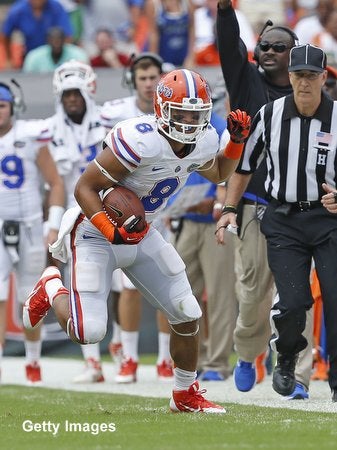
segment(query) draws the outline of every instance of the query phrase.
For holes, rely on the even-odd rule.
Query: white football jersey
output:
[[[100,123],[100,110],[98,105],[89,119],[80,124],[76,124],[68,119],[60,126],[59,118],[57,114],[46,120],[48,127],[53,138],[49,145],[50,152],[57,166],[59,174],[63,177],[66,193],[66,203],[67,209],[76,205],[76,201],[74,197],[74,190],[78,179],[85,169],[89,162],[93,160],[102,149],[102,142],[106,134],[106,127]]]
[[[7,220],[28,221],[42,216],[42,203],[41,186],[43,181],[36,163],[39,150],[51,137],[46,129],[41,126],[42,121],[30,121],[18,120],[13,125],[12,129],[5,135],[0,138],[0,219]]]
[[[102,107],[101,112],[102,122],[106,128],[112,128],[119,122],[127,119],[144,115],[144,114],[138,107],[136,103],[137,97],[135,96],[126,97],[105,102]]]
[[[134,191],[141,199],[145,208],[147,221],[152,222],[166,206],[169,197],[183,187],[190,173],[199,169],[208,161],[213,161],[219,150],[219,138],[214,128],[210,125],[201,139],[195,144],[191,146],[191,152],[182,159],[176,156],[166,138],[158,132],[156,117],[145,115],[118,123],[108,134],[105,141],[117,158],[131,173],[119,183]]]

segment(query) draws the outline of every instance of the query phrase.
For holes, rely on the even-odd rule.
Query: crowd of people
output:
[[[288,400],[308,400],[311,379],[328,379],[333,401],[337,402],[337,360],[334,279],[337,275],[334,253],[337,213],[336,157],[337,41],[334,34],[337,3],[333,0],[311,2],[281,1],[284,16],[278,25],[270,21],[251,24],[240,8],[240,0],[119,0],[108,5],[101,1],[18,0],[9,8],[0,34],[5,53],[4,69],[14,69],[11,40],[15,30],[23,34],[21,69],[26,72],[52,72],[56,114],[42,120],[19,120],[19,100],[9,85],[0,82],[0,220],[1,230],[0,253],[2,285],[0,289],[0,367],[5,343],[6,307],[12,271],[16,274],[17,300],[22,304],[27,380],[31,385],[43,381],[40,364],[43,320],[51,308],[68,338],[81,345],[85,365],[74,383],[104,382],[100,343],[107,331],[107,301],[112,291],[115,298],[113,330],[109,350],[117,368],[116,383],[136,383],[139,358],[139,333],[142,297],[157,309],[158,340],[157,379],[173,381],[170,410],[184,412],[225,413],[224,407],[207,400],[199,388],[199,382],[224,381],[233,374],[236,389],[245,393],[264,381],[270,358],[273,389]],[[139,217],[117,229],[102,210],[101,192],[118,183],[135,191],[144,204],[147,222],[142,230],[137,227]],[[102,106],[95,103],[96,67],[124,67],[124,82],[134,94],[123,99],[107,99]],[[224,89],[224,118],[213,110],[211,91],[206,79],[195,70],[200,65],[217,65],[222,70]],[[321,314],[313,314],[313,298],[321,298]],[[325,359],[325,367],[313,375],[314,364]],[[231,368],[230,358],[234,350],[238,360]],[[318,294],[312,290],[314,277]]]

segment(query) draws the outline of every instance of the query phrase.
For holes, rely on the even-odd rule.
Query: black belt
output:
[[[288,206],[292,212],[305,212],[323,206],[321,202],[322,201],[316,200],[318,201],[309,201],[287,202],[283,202],[283,203],[277,200],[273,199],[270,202],[270,204],[276,207],[279,207],[284,205],[286,207]]]

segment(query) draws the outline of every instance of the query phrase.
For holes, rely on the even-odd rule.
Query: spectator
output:
[[[319,47],[322,48],[327,55],[327,64],[333,65],[337,63],[337,9],[332,10],[327,19],[324,27],[322,31],[312,37],[310,43]]]
[[[68,14],[72,25],[73,31],[73,43],[80,46],[83,30],[83,18],[82,3],[86,0],[58,0],[64,8]]]
[[[98,342],[104,338],[106,331],[107,310],[106,303],[113,270],[122,268],[152,305],[164,312],[169,321],[171,330],[170,350],[174,365],[174,385],[169,408],[174,412],[187,412],[224,414],[226,409],[205,399],[196,379],[196,372],[198,348],[198,321],[202,314],[197,301],[193,295],[185,270],[184,264],[172,245],[168,243],[156,229],[145,222],[139,232],[135,229],[140,217],[134,219],[127,226],[118,228],[113,225],[103,210],[100,192],[112,185],[121,184],[134,190],[142,200],[146,214],[146,219],[152,221],[165,207],[170,196],[184,185],[190,172],[197,170],[214,183],[225,181],[235,168],[243,150],[243,142],[249,131],[250,117],[240,111],[232,114],[230,133],[231,140],[223,151],[219,151],[219,144],[216,132],[209,124],[212,105],[209,88],[205,80],[197,73],[185,70],[175,70],[165,75],[158,85],[154,100],[156,117],[145,115],[121,122],[110,131],[104,141],[104,148],[78,180],[75,195],[85,217],[77,211],[64,234],[72,229],[73,253],[76,263],[73,267],[72,282],[76,292],[76,302],[69,302],[69,295],[65,294],[59,271],[55,268],[49,267],[40,278],[36,287],[26,302],[23,317],[25,327],[34,329],[41,321],[52,305],[62,327],[75,342],[84,343]],[[63,248],[64,236],[53,245],[54,253]],[[90,239],[83,239],[83,233],[90,235]],[[75,312],[79,307],[82,313],[79,317]]]
[[[139,52],[135,42],[135,33],[142,9],[144,0],[115,0],[111,1],[101,0],[87,0],[83,6],[84,20],[84,32],[85,44],[90,55],[92,52],[92,44],[95,38],[95,33],[97,28],[105,28],[113,32],[116,40],[119,44],[121,53],[131,54]]]
[[[128,65],[130,59],[129,55],[118,52],[118,47],[116,41],[114,40],[113,33],[108,29],[101,28],[97,30],[95,36],[95,42],[98,52],[98,53],[91,57],[90,60],[92,67],[106,67],[117,68]]]
[[[269,312],[273,302],[274,290],[273,277],[268,265],[266,242],[260,230],[260,221],[267,203],[264,183],[266,176],[266,168],[264,162],[255,173],[239,205],[235,204],[232,198],[239,175],[235,172],[229,180],[225,204],[237,206],[240,239],[236,241],[241,264],[238,264],[239,293],[239,313],[234,334],[234,342],[238,356],[238,360],[234,373],[234,380],[238,389],[247,392],[253,388],[257,379],[257,371],[260,375],[258,381],[262,381],[265,373],[263,362],[271,333],[269,321]],[[277,26],[265,29],[259,37],[255,52],[255,59],[260,68],[249,61],[246,47],[240,38],[237,20],[229,0],[220,0],[217,21],[218,43],[222,70],[230,98],[231,107],[247,109],[252,116],[259,108],[270,100],[281,97],[293,91],[289,81],[288,64],[290,48],[296,44],[296,36],[290,29]],[[313,357],[309,347],[302,354],[296,370],[298,385],[290,398],[307,398]],[[310,321],[308,319],[307,335],[311,337]],[[229,213],[234,210],[224,210]],[[309,312],[309,319],[313,316]]]
[[[65,36],[61,27],[53,27],[48,30],[47,37],[48,43],[30,51],[26,56],[24,60],[23,67],[23,72],[51,72],[64,63],[71,60],[75,60],[87,63],[88,61],[88,57],[85,51],[76,45],[65,42]]]
[[[55,0],[17,0],[10,8],[3,24],[1,38],[4,44],[7,58],[7,65],[10,69],[11,61],[10,48],[11,36],[14,31],[18,31],[22,33],[24,40],[24,55],[26,55],[29,51],[47,43],[47,35],[48,29],[54,26],[60,26],[64,31],[68,43],[72,40],[72,27],[68,15],[60,3]]]
[[[0,106],[1,112],[0,135],[1,154],[0,215],[1,228],[0,251],[0,277],[2,281],[0,288],[0,360],[5,339],[6,313],[6,301],[9,295],[10,276],[13,271],[16,276],[16,283],[17,299],[21,305],[33,286],[32,279],[42,272],[46,263],[46,244],[50,244],[55,241],[64,209],[64,189],[62,180],[58,173],[46,143],[51,137],[47,130],[41,127],[40,121],[31,121],[17,120],[14,116],[19,99],[15,97],[8,85],[0,83]],[[41,328],[37,326],[35,330],[24,330],[24,339],[26,358],[26,365],[25,369],[27,384],[39,384],[42,378],[39,361],[41,353]],[[45,181],[50,186],[50,192],[48,206],[50,228],[44,243],[43,222],[43,197],[41,189],[41,180]]]
[[[306,323],[306,311],[312,308],[313,301],[310,284],[310,275],[313,259],[322,291],[330,368],[329,381],[333,402],[337,402],[337,292],[335,288],[335,280],[337,276],[337,216],[330,213],[337,205],[335,196],[337,167],[335,155],[337,126],[335,118],[337,103],[323,94],[322,89],[327,77],[326,56],[321,49],[307,44],[292,48],[289,61],[289,71],[293,94],[278,99],[262,107],[254,117],[251,134],[247,142],[244,155],[237,169],[240,179],[236,186],[236,193],[232,198],[235,203],[243,193],[250,177],[258,165],[262,152],[266,154],[268,170],[265,185],[271,199],[262,220],[261,229],[267,240],[269,265],[273,273],[279,297],[272,308],[270,317],[273,330],[272,345],[278,353],[277,362],[273,374],[273,389],[283,396],[291,395],[296,386],[295,366],[298,355],[309,343],[303,334]],[[221,243],[223,237],[223,227],[235,223],[235,216],[229,212],[218,221],[218,238]]]
[[[300,44],[308,43],[312,42],[313,37],[317,34],[323,31],[326,24],[328,18],[334,8],[335,0],[318,0],[315,12],[315,14],[304,17],[298,21],[295,27],[294,26],[294,31],[298,37]]]
[[[194,67],[194,46],[195,38],[194,17],[193,8],[190,0],[145,0],[145,11],[149,26],[149,50],[160,55],[164,62],[183,67],[190,68]]]
[[[194,14],[195,20],[195,44],[194,48],[195,54],[195,61],[197,65],[219,65],[220,62],[216,39],[216,35],[215,26],[217,14],[217,8],[218,0],[206,0],[203,7],[197,8]],[[236,16],[239,24],[240,32],[240,36],[245,44],[251,56],[255,47],[255,38],[253,29],[245,16],[240,10],[235,9]]]

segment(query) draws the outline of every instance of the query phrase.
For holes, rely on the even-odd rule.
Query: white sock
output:
[[[100,361],[100,348],[99,343],[94,343],[96,344],[91,344],[81,345],[82,352],[85,360],[88,360],[89,358],[93,359],[98,362]]]
[[[26,362],[28,365],[33,363],[35,362],[39,362],[41,354],[42,341],[41,340],[35,341],[29,341],[25,340],[24,344],[25,346],[25,350]]]
[[[174,369],[174,388],[172,389],[179,391],[184,390],[188,390],[191,385],[192,385],[196,378],[196,371],[187,371],[177,367],[175,368]]]
[[[121,340],[123,351],[123,356],[126,360],[131,358],[133,361],[138,362],[138,348],[139,332],[137,331],[132,332],[121,330]]]
[[[112,332],[111,342],[114,343],[120,343],[121,341],[121,329],[119,324],[115,321],[113,321],[112,324],[113,325]]]
[[[52,305],[53,300],[58,290],[62,287],[64,287],[62,282],[59,278],[55,278],[46,282],[45,287],[46,292],[48,296],[50,304]]]
[[[158,335],[158,355],[157,364],[159,364],[163,362],[164,361],[170,361],[171,357],[169,348],[170,342],[170,335],[169,333],[159,332]]]

